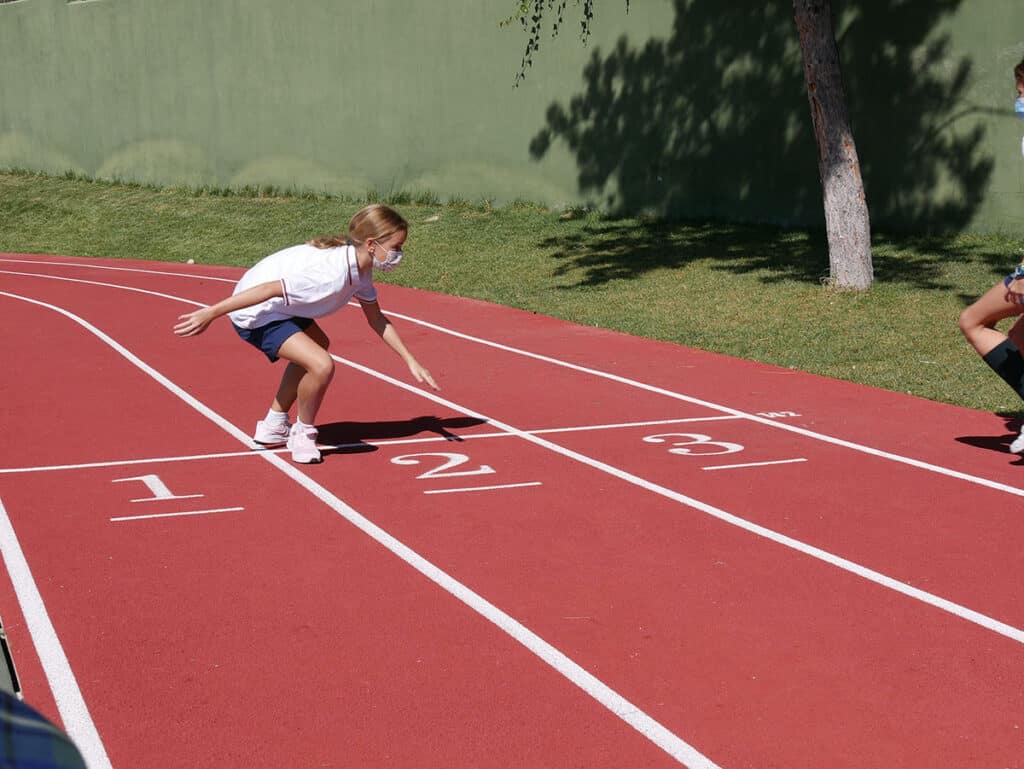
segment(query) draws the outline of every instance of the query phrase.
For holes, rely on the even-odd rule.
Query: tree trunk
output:
[[[830,264],[830,284],[841,288],[864,289],[870,287],[873,279],[869,217],[855,144],[850,127],[829,0],[793,0],[794,15],[801,45],[808,96],[819,156],[819,171],[822,184]]]

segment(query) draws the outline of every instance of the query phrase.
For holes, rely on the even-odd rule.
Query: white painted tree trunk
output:
[[[818,150],[830,263],[830,283],[839,288],[866,289],[873,283],[873,273],[869,216],[855,143],[850,126],[829,0],[793,0],[794,15],[801,45],[808,96]]]

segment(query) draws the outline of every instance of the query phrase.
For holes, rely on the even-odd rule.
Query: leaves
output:
[[[525,51],[515,81],[516,86],[525,79],[527,70],[533,66],[533,56],[539,49],[545,18],[553,20],[551,27],[551,39],[557,37],[564,23],[568,0],[518,0],[516,11],[501,23],[502,27],[517,20],[528,35]],[[581,7],[580,38],[585,45],[589,39],[594,13],[594,0],[574,0],[574,6]],[[631,0],[624,0],[628,14]]]

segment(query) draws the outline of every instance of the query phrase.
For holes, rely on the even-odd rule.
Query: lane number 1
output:
[[[129,500],[133,503],[156,501],[195,498],[203,497],[203,494],[178,495],[173,494],[156,473],[142,476],[118,479],[111,481],[114,483],[136,481],[143,483],[149,490],[153,496],[144,498]]]

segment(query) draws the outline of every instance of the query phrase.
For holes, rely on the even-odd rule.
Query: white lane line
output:
[[[332,354],[332,358],[345,365],[447,407],[461,411],[468,416],[484,419],[494,425],[546,449],[618,478],[636,486],[705,513],[722,521],[836,567],[1004,636],[1019,643],[1024,643],[1024,630],[1010,625],[951,601],[919,589],[842,557],[754,523],[696,499],[659,485],[614,466],[536,436],[447,400],[435,394],[406,383],[357,363]]]
[[[53,693],[65,730],[79,750],[89,769],[111,769],[111,763],[66,655],[51,621],[6,509],[0,499],[0,551],[49,685]]]
[[[157,463],[168,463],[237,457],[251,457],[260,451],[288,452],[286,448],[269,449],[261,446],[248,451],[211,453],[140,459],[120,460],[73,464],[0,468],[0,475],[9,474],[86,469]],[[461,442],[469,440],[510,438],[515,436],[507,432],[486,432],[451,437],[435,436],[420,438],[365,440],[360,442],[341,444],[317,443],[321,448],[327,450],[337,450],[363,448],[370,446],[382,447],[424,443]],[[638,422],[537,429],[524,431],[532,434],[549,434],[662,425],[703,421],[717,421],[739,419],[733,416],[715,416],[711,417],[683,418]]]
[[[108,520],[114,522],[135,521],[139,520],[178,517],[204,515],[227,512],[243,511],[245,507],[231,507],[226,508],[191,511],[157,514],[151,514],[131,516],[112,517]]]
[[[156,457],[140,459],[131,459],[57,465],[35,466],[8,468],[0,468],[0,475],[12,474],[59,471],[140,465],[145,465],[159,463],[175,463],[189,461],[198,461],[212,459],[222,459],[238,457],[251,457],[260,453],[260,450],[251,449],[246,451],[214,453],[165,457]]]
[[[67,267],[122,272],[139,273],[149,275],[159,275],[222,282],[233,285],[237,283],[237,278],[224,278],[202,274],[152,270],[137,268],[131,268],[119,266],[110,266],[91,264],[83,262],[62,262],[5,258],[0,258],[0,262],[7,263]],[[50,277],[36,273],[10,273],[15,274]],[[51,276],[61,278],[64,276]]]
[[[990,630],[1020,643],[1024,643],[1024,631],[961,605],[919,589],[829,552],[753,523],[730,513],[607,464],[523,431],[357,363],[332,355],[336,361],[466,415],[480,419],[523,439],[660,495],[710,515],[730,524],[856,575]],[[427,327],[492,346],[608,378],[690,402],[704,402],[620,377],[566,363],[447,330],[429,323],[416,321]],[[124,348],[87,322],[62,309],[36,300],[0,292],[0,294],[48,307],[84,325],[120,351]],[[941,468],[935,468],[945,474],[957,476],[994,488],[998,487],[1018,495],[1024,495],[1024,491]],[[777,427],[790,427],[774,421],[709,404],[711,408],[724,409],[732,415]],[[125,349],[122,353],[156,377],[169,388],[177,388]],[[831,442],[838,441],[797,429]],[[233,426],[229,426],[232,434],[243,435]],[[269,458],[277,458],[268,452],[261,452]],[[909,465],[917,461],[906,460]],[[870,453],[875,452],[860,446]]]
[[[795,458],[791,459],[756,462],[749,463],[709,466],[702,467],[701,469],[707,471],[747,468],[786,464],[807,462],[807,458]]]
[[[428,490],[422,492],[427,495],[468,492],[498,490],[528,487],[541,486],[542,482],[526,482],[524,483],[518,483],[488,486],[459,488]]]
[[[307,490],[322,502],[430,580],[496,626],[670,756],[690,769],[721,769],[714,762],[630,701],[518,621],[448,574],[362,515],[296,467],[272,452],[257,452],[259,456]],[[250,437],[213,410],[178,386],[108,335],[82,318],[62,308],[34,299],[0,291],[0,295],[27,302],[57,312],[83,327],[176,396],[241,442],[248,445]]]
[[[387,314],[430,329],[468,341],[608,380],[745,419],[774,428],[791,432],[812,439],[961,480],[1024,498],[1024,489],[882,450],[735,409],[722,405],[655,386],[617,375],[473,336],[406,315],[389,310]]]
[[[204,304],[172,295],[146,289],[118,284],[113,284],[104,282],[35,273],[28,273],[0,270],[0,274],[5,274],[50,279],[73,283],[106,287],[168,299],[177,302],[181,302],[198,307],[204,307]],[[9,294],[9,296],[15,297],[17,295]]]
[[[151,497],[128,500],[133,503],[165,502],[169,500],[189,499],[194,498],[200,498],[204,496],[204,494],[193,494],[189,495],[175,495],[163,497]]]
[[[389,310],[388,315],[461,339],[622,384],[775,428],[788,431],[812,439],[961,480],[1024,498],[1024,489],[919,460],[885,451],[736,409],[617,375],[470,335],[404,314]],[[16,273],[12,274],[90,284],[123,289],[176,300],[195,306],[206,305],[183,298],[123,285],[89,281],[35,273]],[[139,271],[128,268],[96,266],[110,270]]]
[[[600,430],[628,428],[689,423],[719,421],[742,419],[737,415],[714,415],[716,416],[695,417],[633,422],[591,425],[572,427],[538,429],[526,431],[532,434],[548,434]]]

